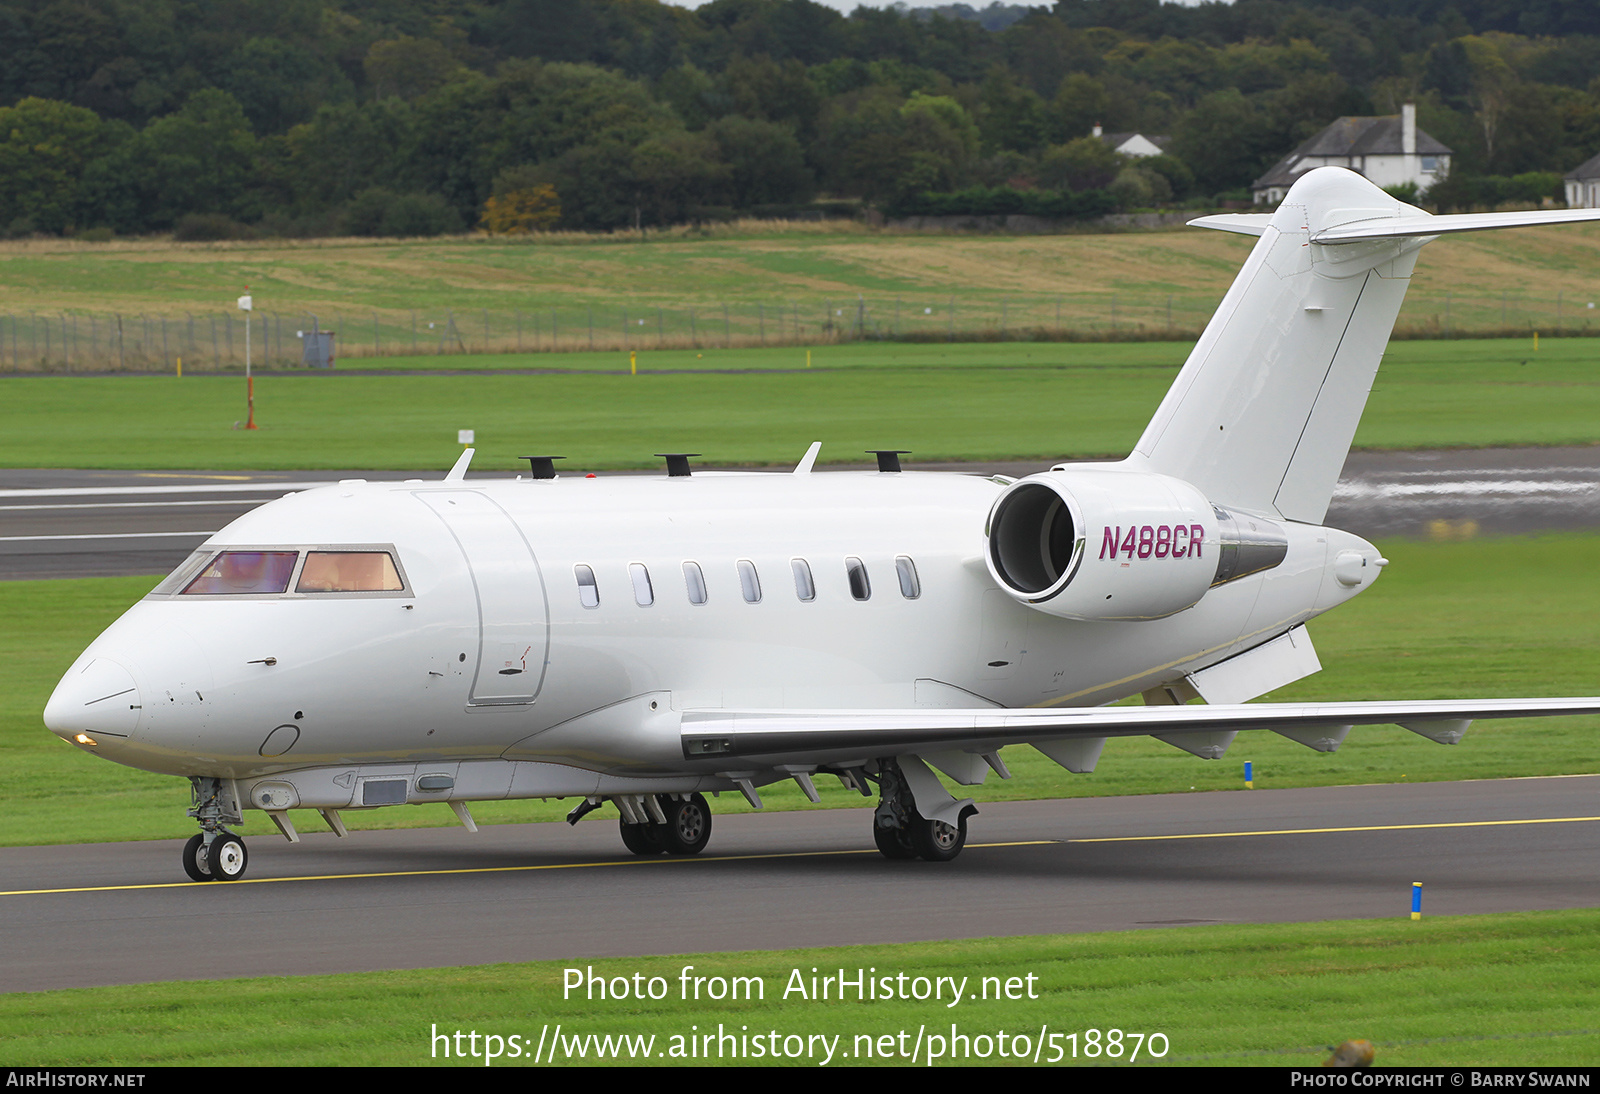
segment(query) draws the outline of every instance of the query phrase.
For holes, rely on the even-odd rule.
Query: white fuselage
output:
[[[1098,705],[1140,692],[1272,638],[1361,590],[1331,578],[1335,549],[1377,552],[1346,532],[1289,524],[1289,553],[1276,568],[1209,590],[1195,606],[1159,621],[1085,622],[1054,618],[1000,590],[985,564],[985,521],[1005,482],[967,475],[917,473],[701,474],[690,476],[386,483],[351,482],[287,496],[251,512],[212,537],[204,549],[392,547],[407,584],[402,594],[195,596],[164,587],[134,606],[86,651],[59,687],[45,718],[62,737],[93,726],[100,755],[149,770],[247,779],[290,770],[341,765],[517,759],[621,775],[664,775],[708,770],[678,753],[670,717],[687,709],[795,709]],[[584,715],[640,698],[653,729],[606,731]],[[847,558],[864,564],[871,595],[859,600],[847,574]],[[801,600],[794,560],[810,568],[815,596]],[[904,596],[897,558],[914,566],[916,597]],[[703,575],[704,603],[692,603],[686,562]],[[754,567],[760,600],[749,601],[741,562]],[[97,714],[85,689],[118,693]],[[581,566],[595,576],[588,607],[576,574]],[[1083,472],[1129,475],[1119,464]]]

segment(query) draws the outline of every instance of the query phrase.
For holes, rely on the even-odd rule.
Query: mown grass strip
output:
[[[911,449],[913,460],[1051,460],[1067,457],[1122,457],[1133,447],[1185,358],[1186,347],[1169,344],[1032,344],[930,346],[858,345],[812,354],[817,368],[804,369],[802,349],[708,353],[716,372],[664,371],[646,354],[639,376],[629,375],[626,356],[615,355],[610,372],[533,374],[282,374],[256,379],[256,432],[236,428],[246,418],[244,379],[230,376],[0,377],[0,462],[8,466],[191,469],[444,468],[455,458],[457,430],[475,430],[478,472],[512,473],[527,450],[563,452],[569,472],[655,465],[653,451],[703,451],[705,465],[794,465],[811,441],[823,440],[822,462],[860,462],[867,448]],[[1521,340],[1395,343],[1379,376],[1355,443],[1376,449],[1595,444],[1600,416],[1600,339],[1546,339],[1537,355]]]
[[[711,1056],[685,1060],[690,1035],[768,1036],[835,1039],[833,1064],[926,1064],[930,1037],[940,1036],[963,1064],[1030,1064],[1040,1036],[1059,1034],[1063,1066],[1122,1066],[1122,1061],[1086,1056],[1087,1030],[1120,1030],[1126,1058],[1135,1033],[1164,1033],[1169,1043],[1163,1060],[1143,1054],[1137,1064],[1318,1065],[1336,1043],[1361,1037],[1376,1044],[1378,1065],[1587,1066],[1600,1054],[1600,912],[1593,909],[1439,918],[1258,925],[1228,925],[823,949],[594,959],[306,977],[148,984],[0,996],[0,1064],[11,1066],[309,1065],[484,1066],[484,1035],[518,1039],[519,1056],[494,1062],[526,1067],[542,1035],[541,1063],[549,1063],[557,1024],[569,1048],[585,1038],[586,1058],[556,1052],[555,1064],[772,1064],[770,1055]],[[892,999],[811,998],[813,979],[842,971],[847,980],[891,978]],[[654,1037],[648,1055],[597,1060],[592,1036]],[[897,997],[926,990],[936,976],[966,980],[962,1002]],[[760,997],[727,999],[733,977],[760,984]],[[1003,1029],[1012,1051],[1027,1037],[1028,1058],[1000,1057],[997,1034]],[[607,998],[592,998],[586,986],[591,974],[608,982]],[[816,1055],[776,1061],[817,1066],[822,1048],[806,1040]],[[628,998],[610,997],[617,978],[627,978]],[[915,1062],[903,1056],[920,1038],[922,1050]],[[721,977],[723,999],[707,998]],[[466,1058],[454,1055],[458,1030]],[[1067,1055],[1074,1033],[1079,1055]]]

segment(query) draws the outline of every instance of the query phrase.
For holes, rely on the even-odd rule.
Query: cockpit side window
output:
[[[295,590],[302,593],[348,592],[389,592],[400,591],[404,588],[392,557],[388,552],[364,551],[312,551],[307,553]]]
[[[224,551],[215,558],[182,591],[182,595],[281,594],[287,590],[299,551]]]
[[[162,597],[176,594],[183,590],[205,565],[217,552],[216,548],[203,547],[195,551],[167,577],[154,588],[149,595]]]

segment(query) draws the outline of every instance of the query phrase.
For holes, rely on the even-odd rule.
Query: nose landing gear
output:
[[[231,781],[206,777],[191,777],[193,804],[187,814],[200,822],[202,829],[186,843],[181,857],[185,873],[196,882],[237,880],[243,877],[248,863],[248,853],[242,838],[225,829],[223,825],[242,823],[239,805],[234,795]]]

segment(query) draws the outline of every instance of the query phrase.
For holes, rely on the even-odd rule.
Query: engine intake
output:
[[[1017,481],[995,502],[987,526],[987,564],[997,583],[1017,599],[1051,615],[1080,620],[1134,620],[1164,618],[1195,605],[1211,587],[1275,566],[1286,556],[1287,536],[1273,523],[1211,505],[1191,484],[1166,476],[1110,467],[1058,468]]]

